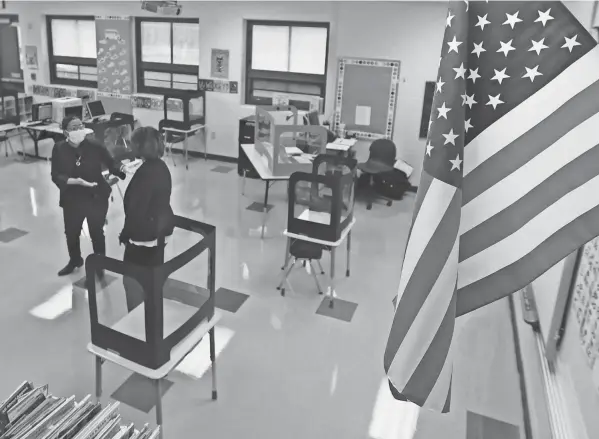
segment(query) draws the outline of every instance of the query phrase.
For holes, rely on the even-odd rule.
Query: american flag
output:
[[[561,2],[450,2],[421,178],[412,225],[404,258],[395,313],[383,362],[395,398],[411,401],[422,407],[444,412],[450,407],[455,318],[524,288],[550,267],[599,234],[599,50],[594,39]]]

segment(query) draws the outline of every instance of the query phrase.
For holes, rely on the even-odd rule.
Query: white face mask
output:
[[[82,143],[86,136],[94,132],[92,130],[85,128],[78,130],[69,132],[68,137],[68,139],[73,145],[78,146]]]

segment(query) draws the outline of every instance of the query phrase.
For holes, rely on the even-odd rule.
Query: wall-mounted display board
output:
[[[342,124],[346,131],[365,139],[392,138],[397,100],[397,90],[399,81],[400,61],[354,58],[339,58],[333,127],[337,132]]]
[[[20,47],[18,21],[18,16],[14,15],[0,15],[0,85],[5,89],[14,90],[20,92],[24,92],[24,79],[20,55]]]
[[[571,294],[571,303],[573,314],[576,319],[576,323],[579,329],[579,339],[587,360],[589,367],[593,368],[599,365],[597,361],[599,354],[599,238],[595,238],[584,246],[580,251],[579,258],[575,280]],[[599,382],[595,383],[599,388]]]
[[[131,113],[132,109],[130,99],[133,89],[133,77],[132,44],[133,40],[131,22],[131,17],[125,16],[98,16],[95,18],[96,36],[98,81],[98,95],[102,100],[108,113],[116,112]]]
[[[434,95],[435,87],[435,82],[427,81],[425,85],[423,104],[419,135],[419,139],[426,139],[428,135],[429,124],[431,113]]]

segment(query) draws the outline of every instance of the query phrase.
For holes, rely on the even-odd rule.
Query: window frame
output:
[[[78,67],[97,67],[97,58],[70,57],[66,56],[55,56],[53,50],[52,27],[52,20],[92,21],[95,25],[95,16],[77,15],[46,15],[46,25],[48,49],[48,53],[50,76],[50,84],[65,85],[92,88],[98,88],[98,81],[93,81],[58,77],[57,72],[57,65],[62,64],[75,65]]]
[[[324,22],[284,21],[272,20],[247,20],[246,25],[246,57],[244,85],[245,85],[244,101],[246,105],[270,105],[267,103],[258,101],[252,98],[252,93],[253,89],[251,83],[255,80],[273,80],[293,84],[310,84],[320,86],[322,90],[320,96],[323,100],[323,106],[326,99],[326,92],[328,71],[330,40],[330,22]],[[271,71],[267,70],[256,70],[252,69],[253,29],[255,25],[262,26],[266,26],[307,27],[325,28],[327,32],[325,59],[325,70],[323,75],[300,73]]]
[[[149,17],[135,17],[135,52],[137,93],[142,93],[160,95],[169,94],[173,92],[183,91],[195,92],[199,91],[199,66],[177,64],[173,63],[173,23],[190,23],[199,25],[199,18]],[[143,22],[153,22],[170,23],[171,49],[171,63],[166,63],[146,62],[142,61],[142,43],[141,28]],[[167,88],[151,86],[146,86],[144,82],[144,71],[151,71],[163,73],[175,74],[192,75],[196,76],[195,89],[187,89]]]

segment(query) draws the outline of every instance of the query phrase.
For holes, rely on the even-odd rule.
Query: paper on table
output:
[[[355,112],[355,124],[363,126],[369,126],[371,117],[371,107],[367,106],[363,106],[357,105]]]
[[[404,172],[408,178],[409,178],[413,171],[413,167],[408,164],[402,160],[401,159],[397,159],[396,164],[395,162],[394,168]]]
[[[307,221],[323,224],[330,224],[331,218],[330,213],[322,212],[317,212],[307,209],[302,212],[298,218],[302,220]]]
[[[302,150],[297,147],[293,147],[293,146],[291,147],[285,147],[285,150],[288,155],[299,155],[303,154]]]

